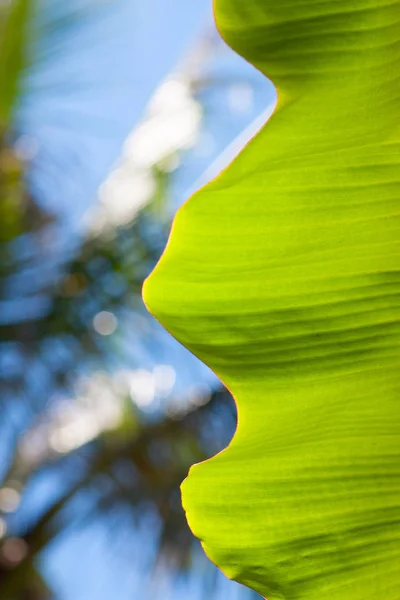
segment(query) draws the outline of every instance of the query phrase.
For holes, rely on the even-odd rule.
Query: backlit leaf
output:
[[[278,90],[278,107],[269,123],[221,175],[188,201],[178,212],[166,252],[143,288],[146,304],[167,329],[214,370],[236,397],[239,415],[238,430],[229,448],[205,463],[194,466],[183,486],[183,501],[192,531],[201,539],[207,554],[227,575],[255,589],[270,600],[400,600],[400,201],[400,1],[392,0],[216,0],[216,20],[227,43],[273,80]]]

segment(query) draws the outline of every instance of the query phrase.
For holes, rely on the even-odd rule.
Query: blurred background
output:
[[[175,210],[193,192],[219,172],[268,118],[276,101],[273,85],[223,43],[213,24],[211,0],[4,0],[0,0],[0,381],[0,600],[172,600],[255,599],[259,596],[226,579],[206,557],[188,529],[180,503],[179,486],[191,465],[216,453],[228,444],[236,427],[235,403],[213,374],[166,333],[146,311],[141,300],[141,285],[163,250]]]

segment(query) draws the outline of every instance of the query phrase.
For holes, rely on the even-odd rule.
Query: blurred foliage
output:
[[[10,124],[19,94],[21,77],[26,60],[28,34],[27,30],[32,6],[31,0],[15,0],[17,1],[0,3],[0,80],[1,84],[0,103],[0,185],[1,193],[0,216],[0,244],[10,241],[25,230],[23,220],[29,217],[28,206],[30,202],[23,185],[23,166],[10,146],[8,138],[10,128]],[[1,246],[2,256],[1,269],[8,259],[4,255],[8,249]]]
[[[29,21],[32,14],[32,0],[15,0],[10,2],[4,2],[0,3],[0,79],[1,83],[0,106],[0,131],[5,129],[9,123],[11,117],[15,106],[15,100],[20,90],[21,73],[27,61],[28,35],[29,28],[28,27]]]
[[[82,526],[101,515],[110,517],[115,527],[114,515],[122,512],[125,516],[120,523],[121,527],[131,526],[134,532],[135,523],[151,511],[155,511],[160,519],[158,560],[166,561],[167,566],[176,570],[190,568],[192,557],[193,538],[187,527],[180,501],[179,486],[192,463],[203,460],[220,449],[222,440],[219,428],[222,422],[231,431],[235,420],[232,401],[225,391],[214,393],[206,405],[179,418],[165,418],[157,423],[147,423],[141,420],[139,414],[131,418],[131,426],[110,435],[101,436],[87,447],[83,447],[62,457],[51,456],[39,465],[22,480],[20,471],[11,469],[4,485],[15,485],[16,474],[20,485],[24,486],[41,471],[53,472],[62,469],[71,481],[63,493],[52,502],[42,514],[14,528],[13,535],[24,544],[26,551],[21,556],[21,560],[11,563],[3,558],[0,568],[0,592],[3,599],[21,598],[20,594],[26,586],[35,585],[31,577],[36,573],[34,567],[36,555],[63,530]],[[93,502],[84,510],[77,512],[73,520],[64,516],[76,497],[86,490],[94,491]]]
[[[37,570],[37,557],[60,533],[86,526],[93,518],[109,518],[111,523],[135,529],[147,513],[155,514],[159,524],[154,535],[158,548],[156,563],[178,574],[190,568],[197,545],[186,524],[180,501],[179,486],[191,465],[215,453],[228,443],[235,427],[235,407],[226,391],[192,393],[182,405],[184,409],[171,413],[163,412],[152,418],[134,406],[128,395],[114,384],[109,370],[118,350],[113,339],[100,336],[92,326],[93,316],[107,310],[119,318],[130,312],[140,315],[143,309],[140,293],[143,281],[154,265],[165,244],[169,223],[163,218],[161,209],[169,179],[162,171],[155,173],[157,185],[152,206],[140,212],[132,222],[122,227],[82,238],[64,239],[61,225],[43,211],[30,193],[26,183],[27,166],[14,150],[10,117],[18,99],[21,72],[24,64],[24,33],[29,15],[29,1],[17,0],[1,6],[0,75],[2,83],[0,114],[0,279],[2,316],[0,326],[1,422],[3,462],[0,489],[0,525],[5,531],[0,543],[0,597],[4,600],[45,600],[53,596]],[[122,407],[122,416],[115,424],[68,450],[60,451],[51,444],[61,397],[73,405],[77,381],[82,375],[103,372],[104,384]],[[25,509],[31,487],[44,476],[56,482],[54,491],[43,497],[40,508],[34,511]],[[151,326],[135,332],[140,343],[151,343]],[[85,493],[93,500],[81,509],[78,499]],[[7,495],[18,499],[14,506],[7,506]]]
[[[17,314],[15,320],[2,325],[1,338],[2,342],[11,344],[18,340],[18,352],[22,364],[15,374],[10,373],[4,383],[15,392],[27,387],[24,377],[31,359],[41,357],[47,369],[52,372],[53,385],[64,386],[68,381],[68,374],[82,361],[108,353],[103,340],[93,328],[91,322],[94,315],[100,311],[112,311],[117,314],[121,309],[141,307],[140,291],[143,280],[159,254],[165,241],[165,232],[154,224],[147,213],[142,213],[131,225],[105,235],[84,240],[76,249],[70,249],[71,256],[68,262],[59,256],[56,267],[52,264],[54,259],[51,249],[57,230],[48,225],[35,231],[25,229],[24,237],[31,236],[23,242],[30,247],[29,255],[16,258],[12,250],[14,240],[10,240],[4,253],[3,276],[8,285],[6,290],[12,290],[16,272],[23,272],[25,284],[31,297],[39,297],[46,300],[43,310],[29,318]],[[58,345],[63,357],[49,365],[47,348],[49,344],[53,347]],[[47,267],[49,272],[42,276]],[[50,249],[50,257],[46,255]]]
[[[179,486],[191,465],[218,451],[227,443],[234,429],[234,405],[227,392],[221,391],[187,404],[187,411],[170,416],[164,413],[151,420],[131,403],[128,397],[122,399],[124,410],[123,418],[113,430],[101,433],[93,440],[65,453],[56,451],[48,445],[36,458],[34,454],[34,436],[41,436],[42,446],[51,432],[55,400],[67,392],[73,395],[74,382],[85,367],[106,368],[115,349],[110,341],[99,335],[92,326],[93,315],[103,310],[118,315],[128,310],[140,313],[142,309],[140,293],[143,280],[156,261],[165,243],[167,227],[152,211],[142,211],[132,223],[116,230],[82,240],[71,249],[69,259],[56,260],[52,248],[56,225],[44,216],[24,188],[22,168],[9,147],[4,147],[3,154],[8,154],[14,162],[14,202],[7,201],[5,171],[6,162],[2,162],[1,208],[5,223],[15,224],[3,228],[1,272],[2,304],[17,303],[19,276],[24,282],[25,294],[21,296],[22,306],[1,328],[0,358],[3,364],[2,380],[3,428],[10,440],[8,464],[0,490],[15,490],[24,497],[24,490],[42,476],[63,472],[62,480],[70,482],[54,496],[43,498],[43,511],[26,517],[23,505],[9,516],[7,510],[1,516],[9,526],[0,550],[0,597],[6,600],[24,599],[41,600],[48,597],[48,592],[35,569],[36,557],[62,530],[83,526],[100,515],[113,519],[121,507],[132,516],[131,525],[151,510],[160,518],[158,558],[177,571],[190,567],[193,538],[187,527],[180,501]],[[96,494],[89,511],[77,512],[72,522],[63,516],[75,499],[86,490]],[[25,304],[33,301],[36,297],[45,298],[44,308],[27,317]],[[13,559],[6,558],[9,541],[18,540],[22,551]],[[18,356],[17,365],[9,369],[7,363],[10,352]],[[39,364],[41,376],[32,384],[32,371],[37,372]],[[151,329],[148,333],[136,332],[139,337],[151,336]],[[131,518],[125,518],[120,525],[125,528]],[[30,250],[25,253],[15,251],[23,246]],[[46,264],[56,261],[57,269]],[[157,189],[157,201],[163,192]]]

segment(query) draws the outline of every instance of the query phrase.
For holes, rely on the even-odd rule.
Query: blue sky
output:
[[[43,29],[64,15],[83,7],[87,15],[80,26],[71,27],[54,45],[54,36],[45,33],[33,47],[36,54],[25,83],[25,92],[18,118],[19,129],[33,138],[38,147],[32,170],[31,183],[42,204],[73,224],[77,222],[89,204],[94,201],[96,189],[118,156],[122,142],[143,114],[144,108],[156,86],[190,47],[194,39],[211,19],[210,0],[190,2],[183,0],[101,0],[70,0],[64,4],[53,0],[41,0],[42,9],[38,25]],[[55,186],[61,191],[56,199],[51,191]],[[70,161],[65,165],[66,145],[69,150]],[[64,169],[58,168],[62,156]]]

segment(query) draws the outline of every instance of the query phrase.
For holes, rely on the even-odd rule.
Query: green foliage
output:
[[[0,130],[9,125],[12,112],[15,107],[15,103],[20,87],[21,76],[28,59],[27,55],[28,47],[28,26],[31,18],[32,4],[32,0],[11,0],[3,3],[3,6],[0,5],[0,80],[1,84],[0,105]]]
[[[230,448],[205,463],[193,467],[183,486],[183,501],[191,527],[209,556],[227,575],[255,589],[270,600],[359,600],[367,598],[399,599],[400,521],[399,270],[399,124],[400,4],[399,0],[303,0],[216,0],[216,19],[222,34],[230,45],[272,79],[278,88],[278,107],[271,121],[220,176],[192,198],[177,214],[167,250],[143,289],[147,306],[169,331],[212,368],[233,393],[238,405],[239,425]]]

